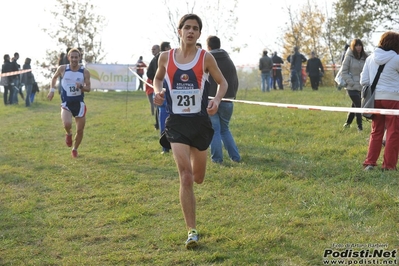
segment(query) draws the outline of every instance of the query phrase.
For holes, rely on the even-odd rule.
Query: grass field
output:
[[[367,152],[370,123],[365,121],[363,133],[357,133],[356,126],[341,132],[347,113],[299,110],[236,103],[231,128],[242,156],[242,163],[231,163],[226,156],[223,165],[208,163],[205,184],[195,186],[197,202],[197,224],[201,239],[198,250],[185,250],[186,231],[178,199],[179,180],[172,155],[162,155],[147,99],[144,92],[91,92],[85,97],[88,110],[85,134],[77,159],[71,159],[70,150],[65,144],[59,109],[59,99],[48,102],[41,93],[32,107],[27,108],[21,103],[16,106],[0,106],[0,265],[277,265],[326,265],[332,258],[322,258],[326,249],[343,252],[347,243],[355,251],[370,249],[370,245],[377,244],[388,252],[399,248],[398,172],[363,171],[361,166]],[[343,91],[324,87],[316,92],[307,88],[300,93],[287,90],[262,93],[258,90],[240,90],[237,99],[244,100],[328,106],[350,106],[350,101]],[[381,266],[383,258],[377,258]],[[384,259],[394,261],[391,256]]]

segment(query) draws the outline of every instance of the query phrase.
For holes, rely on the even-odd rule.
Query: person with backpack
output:
[[[383,66],[382,71],[376,85],[374,93],[375,97],[374,102],[374,108],[381,109],[394,109],[399,110],[399,96],[398,92],[399,76],[399,33],[392,31],[388,31],[382,34],[377,47],[371,55],[366,60],[362,71],[360,75],[360,84],[363,86],[371,85],[376,77],[378,69]],[[397,115],[388,115],[374,114],[372,117],[371,128],[367,156],[363,163],[363,167],[365,171],[369,171],[375,169],[381,152],[384,133],[386,129],[386,141],[384,151],[382,166],[383,171],[397,170],[398,157],[399,151],[399,119]]]

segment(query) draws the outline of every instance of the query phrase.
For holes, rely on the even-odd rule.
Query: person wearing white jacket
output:
[[[360,81],[360,85],[371,85],[380,65],[385,65],[376,86],[375,92],[375,100],[374,107],[380,109],[399,109],[399,33],[391,31],[387,31],[381,37],[378,46],[372,55],[367,58],[361,74]],[[386,129],[386,139],[382,169],[385,170],[396,170],[398,160],[399,146],[399,116],[391,115],[385,115],[375,114],[372,119],[370,139],[367,156],[363,164],[364,170],[372,170],[376,166],[381,151],[383,138],[385,129]]]

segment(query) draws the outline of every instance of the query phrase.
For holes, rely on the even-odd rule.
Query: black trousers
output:
[[[312,89],[314,90],[318,90],[319,85],[320,81],[320,79],[319,75],[315,76],[309,76],[311,84]]]
[[[356,90],[347,90],[347,92],[352,101],[352,103],[351,107],[361,108],[361,92]],[[347,124],[351,124],[353,122],[355,115],[356,117],[357,124],[359,129],[363,129],[362,126],[362,114],[360,113],[350,113],[352,112],[348,113],[346,122]]]

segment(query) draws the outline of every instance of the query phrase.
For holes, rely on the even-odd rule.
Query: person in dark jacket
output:
[[[150,63],[147,69],[147,73],[146,74],[149,79],[153,80],[155,76],[158,66],[158,60],[161,53],[161,52],[170,50],[171,49],[170,42],[162,42],[160,46],[159,45],[155,45],[154,44],[153,49],[156,53],[154,54],[153,52],[154,57],[150,62]]]
[[[311,58],[307,61],[306,72],[309,77],[311,82],[311,86],[313,90],[318,90],[318,85],[319,87],[321,72],[323,76],[324,74],[324,69],[320,59],[317,57],[314,51],[312,51],[311,54]]]
[[[25,100],[25,106],[28,107],[31,105],[31,96],[33,85],[33,84],[35,81],[34,75],[33,75],[32,71],[28,71],[30,72],[26,72],[21,75],[21,80],[22,82],[25,86],[26,95]],[[24,70],[31,69],[31,60],[30,58],[26,58],[23,67]]]
[[[162,42],[160,46],[160,52],[157,53],[151,61],[147,71],[147,77],[152,80],[153,80],[158,67],[158,61],[159,57],[162,52],[168,51],[171,49],[170,42]],[[165,123],[168,116],[168,114],[166,110],[166,100],[162,105],[158,106],[155,106],[155,115],[156,121],[155,128],[160,130],[160,134],[162,135],[162,134],[165,129]],[[162,147],[162,152],[160,153],[164,154],[169,153],[170,149],[168,148]]]
[[[262,56],[259,60],[259,69],[261,72],[261,88],[262,92],[269,92],[270,90],[270,85],[271,71],[273,67],[273,63],[272,59],[268,56],[268,51],[264,50],[262,54]]]
[[[1,77],[1,81],[3,86],[4,86],[4,91],[3,96],[4,100],[4,104],[7,105],[11,103],[12,103],[13,90],[12,81],[12,76],[3,76],[5,77]],[[5,73],[12,72],[12,65],[10,60],[10,56],[9,54],[5,54],[3,58],[4,60],[1,73],[3,74]]]
[[[295,91],[299,89],[302,90],[303,88],[302,66],[302,63],[306,62],[307,60],[305,56],[299,52],[299,47],[294,47],[294,50],[293,54],[292,54],[287,57],[287,61],[291,64],[290,68],[291,74],[291,89]]]
[[[155,106],[153,102],[154,92],[152,85],[152,79],[149,78],[148,70],[151,66],[152,69],[152,67],[150,64],[147,70],[147,78],[145,86],[145,91],[150,104],[150,107],[151,115],[155,115]],[[160,47],[157,43],[156,45],[153,45],[151,51],[154,57],[158,55],[160,51]],[[154,124],[155,129],[157,130],[159,129],[158,122],[157,118],[155,118],[156,122],[156,124]],[[152,77],[154,77],[155,73],[153,70],[153,74]],[[152,60],[151,63],[153,63]]]
[[[24,93],[23,95],[22,88],[21,79],[20,74],[17,74],[13,76],[13,94],[12,103],[14,104],[18,104],[18,94],[20,95],[23,100],[25,100]],[[17,61],[19,58],[19,53],[15,51],[14,56],[11,61],[13,71],[17,71],[21,70],[21,66],[19,65]]]
[[[272,57],[273,65],[273,70],[272,81],[273,89],[276,90],[276,81],[280,90],[283,90],[283,85],[282,68],[282,64],[284,64],[284,63],[283,59],[279,56],[278,57],[277,52],[274,52]]]
[[[222,144],[223,144],[228,153],[231,160],[238,163],[241,159],[238,149],[229,128],[229,124],[233,111],[233,102],[227,99],[235,100],[238,87],[238,80],[236,68],[233,62],[226,51],[220,48],[221,46],[220,39],[216,36],[209,36],[207,39],[207,46],[208,50],[214,57],[220,69],[228,84],[228,88],[223,100],[220,103],[217,113],[210,116],[214,133],[212,141],[210,146],[211,150],[211,156],[212,162],[219,163],[223,163],[223,155]],[[213,80],[212,76],[209,76],[209,82],[206,83],[209,88],[209,96],[213,98],[216,94],[217,88],[217,83]]]
[[[150,62],[149,67],[148,65],[146,76],[147,74],[147,82],[151,83],[152,85],[152,82],[155,76],[158,66],[158,60],[161,53],[162,52],[167,51],[171,49],[170,42],[165,42],[165,41],[160,44],[162,45],[154,45],[152,48],[154,57]],[[155,107],[155,122],[154,126],[157,131],[160,128],[159,121],[159,108]]]

